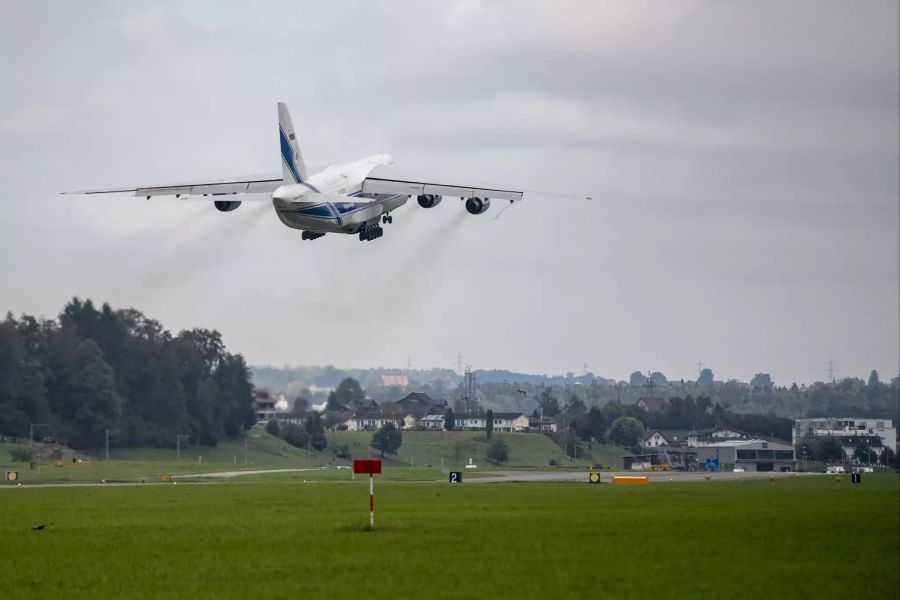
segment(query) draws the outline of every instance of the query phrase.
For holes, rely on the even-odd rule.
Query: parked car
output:
[[[830,473],[834,474],[841,473],[846,473],[844,467],[840,465],[830,465],[826,467],[826,473]]]

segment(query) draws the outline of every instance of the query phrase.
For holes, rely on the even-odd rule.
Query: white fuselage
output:
[[[355,233],[368,224],[377,223],[381,216],[407,203],[408,196],[392,194],[371,194],[363,192],[363,183],[372,169],[379,165],[392,164],[391,156],[380,154],[342,165],[330,166],[317,173],[310,175],[304,183],[284,185],[273,192],[273,205],[280,220],[288,227],[318,233]]]

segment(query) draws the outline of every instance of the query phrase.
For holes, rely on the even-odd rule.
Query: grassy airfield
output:
[[[155,485],[83,488],[21,488],[0,490],[5,596],[261,597],[372,598],[451,598],[726,597],[767,598],[824,597],[884,598],[896,596],[900,553],[900,478],[894,475],[865,475],[863,484],[836,483],[833,477],[786,478],[772,485],[766,480],[717,481],[710,483],[654,483],[643,487],[557,483],[450,484],[389,481],[389,471],[376,488],[376,530],[367,530],[368,481],[308,481],[275,475],[250,483]],[[31,530],[35,524],[47,524],[43,531]]]
[[[0,443],[0,471],[17,470],[21,481],[26,484],[78,482],[98,482],[103,479],[158,481],[163,474],[176,475],[206,472],[267,469],[312,468],[328,465],[349,465],[349,460],[337,458],[334,453],[335,447],[342,446],[355,457],[379,456],[370,446],[372,432],[336,432],[328,434],[329,447],[321,452],[295,448],[285,442],[262,431],[254,430],[244,440],[226,440],[215,447],[189,446],[182,449],[180,461],[176,457],[176,449],[112,448],[109,461],[95,459],[104,455],[104,449],[96,449],[82,457],[94,457],[90,462],[74,463],[68,458],[59,464],[47,457],[36,460],[36,470],[30,470],[30,463],[12,462],[9,452],[26,444]],[[487,444],[483,433],[467,432],[405,432],[402,445],[397,455],[384,457],[385,465],[395,470],[410,466],[421,472],[417,479],[441,479],[441,466],[449,467],[466,463],[470,457],[484,470],[492,467],[485,459]],[[621,467],[621,449],[608,446],[595,445],[591,456],[570,460],[559,446],[545,436],[516,433],[495,433],[495,437],[503,438],[508,446],[510,459],[502,468],[547,468],[551,458],[566,467],[577,468],[594,462]],[[40,455],[43,448],[43,444],[36,444]]]

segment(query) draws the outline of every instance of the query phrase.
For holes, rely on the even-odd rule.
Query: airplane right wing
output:
[[[513,203],[522,199],[523,191],[489,184],[466,182],[462,180],[416,174],[390,165],[380,165],[373,168],[363,182],[362,192],[374,194],[397,194],[413,196],[427,194],[454,196],[464,198],[474,197],[507,200]]]

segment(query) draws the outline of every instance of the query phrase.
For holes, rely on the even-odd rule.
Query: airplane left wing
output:
[[[145,197],[173,195],[178,196],[212,196],[262,194],[270,195],[259,199],[270,199],[273,191],[283,184],[282,175],[272,176],[233,177],[221,179],[163,185],[156,185],[99,189],[64,192],[62,194],[86,194],[131,193],[137,197]]]
[[[420,175],[389,165],[380,165],[373,168],[363,182],[362,192],[374,194],[398,194],[415,196],[425,194],[456,196],[463,198],[475,197],[508,200],[513,203],[522,199],[523,191],[489,184],[479,184],[446,178]]]

